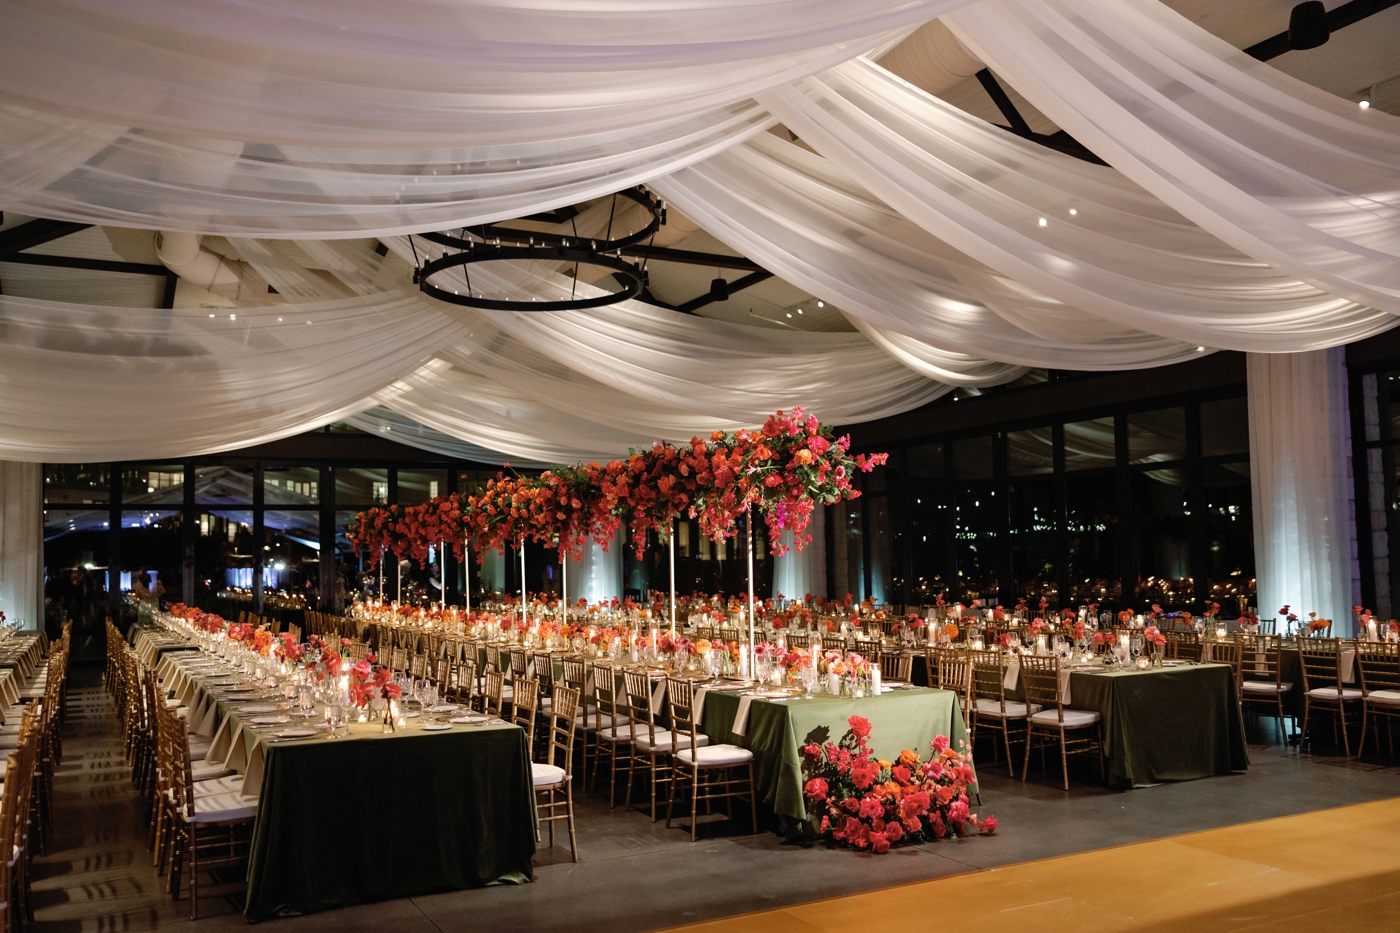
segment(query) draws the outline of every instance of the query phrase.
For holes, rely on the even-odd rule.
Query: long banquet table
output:
[[[160,667],[164,687],[187,707],[191,730],[213,739],[207,759],[244,774],[246,792],[259,795],[248,866],[245,913],[250,921],[454,889],[531,881],[537,823],[525,731],[509,724],[458,724],[445,731],[426,732],[417,719],[395,733],[381,734],[379,724],[351,724],[349,736],[280,740],[250,721],[258,716],[245,707],[275,705],[277,700],[252,695],[230,696],[221,682],[235,676],[210,676],[207,657],[196,651],[165,654]]]
[[[786,699],[751,698],[742,735],[732,730],[743,699],[738,693],[709,691],[705,696],[701,727],[712,743],[736,744],[754,752],[755,790],[759,803],[772,809],[789,835],[809,835],[814,832],[804,803],[801,747],[809,742],[838,741],[846,730],[849,717],[860,714],[871,722],[870,745],[877,756],[894,761],[903,749],[915,750],[926,759],[931,754],[930,743],[937,735],[945,735],[955,749],[968,738],[956,695],[952,691],[922,688],[891,689],[880,696],[854,699],[825,695]]]

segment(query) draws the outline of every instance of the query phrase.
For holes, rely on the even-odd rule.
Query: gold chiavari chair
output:
[[[502,671],[501,650],[500,646],[493,644],[488,644],[484,647],[486,662],[486,670],[491,670]]]
[[[845,637],[838,635],[827,634],[822,636],[821,642],[823,650],[830,651],[845,651]]]
[[[554,823],[562,820],[567,821],[572,861],[578,862],[572,793],[572,774],[575,719],[579,711],[580,692],[573,688],[556,684],[552,687],[544,763],[532,763],[532,775],[539,823],[549,823],[550,847],[554,847]]]
[[[862,657],[871,660],[876,660],[880,658],[882,649],[880,641],[872,639],[861,638],[859,636],[854,639],[854,651]]]
[[[529,657],[524,648],[509,648],[510,678],[512,682],[527,679],[529,670]]]
[[[788,632],[785,636],[788,646],[793,649],[798,650],[809,650],[812,637],[810,633],[792,632]]]
[[[241,792],[242,778],[224,778],[201,782],[194,782],[189,755],[179,755],[179,748],[187,747],[185,722],[177,718],[171,724],[176,733],[172,745],[176,754],[172,768],[178,805],[174,810],[170,887],[173,899],[179,900],[181,880],[187,860],[192,919],[198,919],[200,873],[245,863],[258,802],[257,796],[244,796]]]
[[[581,743],[581,774],[587,777],[591,743],[596,745],[596,735],[599,725],[596,711],[592,709],[592,692],[590,678],[590,665],[582,659],[565,657],[561,659],[561,676],[555,683],[562,681],[564,686],[579,691],[580,699],[575,717],[575,730]],[[590,736],[594,741],[590,743]]]
[[[938,651],[933,658],[936,664],[936,671],[931,679],[935,680],[938,688],[952,691],[957,695],[960,708],[965,720],[970,719],[971,699],[971,666],[968,656],[952,650]],[[973,727],[969,724],[969,745],[974,741],[975,736],[971,731]]]
[[[887,681],[907,683],[911,681],[913,657],[910,653],[900,652],[882,652],[879,656],[882,681]]]
[[[1357,641],[1355,662],[1360,686],[1363,693],[1363,713],[1361,734],[1356,757],[1361,758],[1365,746],[1368,720],[1374,722],[1379,746],[1380,721],[1385,720],[1390,752],[1394,753],[1393,722],[1400,714],[1400,645],[1382,642]]]
[[[644,671],[624,670],[623,674],[628,703],[628,714],[632,731],[629,757],[627,802],[630,808],[633,797],[634,780],[639,772],[645,771],[650,790],[650,815],[653,822],[657,820],[657,796],[660,784],[670,784],[669,758],[677,746],[687,748],[691,739],[660,727],[652,707],[653,697],[649,675]],[[708,744],[708,737],[701,735],[693,738],[702,746]]]
[[[1259,634],[1277,635],[1277,618],[1260,618],[1258,626]]]
[[[616,669],[602,663],[593,665],[593,681],[595,704],[595,714],[598,726],[595,735],[595,754],[589,786],[591,791],[606,757],[608,769],[610,809],[616,807],[615,797],[619,766],[625,755],[629,761],[631,756],[632,726],[629,716],[624,712],[627,708],[626,699],[618,697]]]
[[[1280,639],[1275,634],[1243,635],[1240,640],[1241,657],[1240,670],[1240,698],[1244,710],[1254,710],[1278,718],[1281,732],[1286,719],[1292,718],[1294,731],[1300,726],[1296,717],[1285,708],[1284,699],[1291,694],[1295,685],[1282,679]]]
[[[1244,643],[1241,637],[1237,636],[1223,641],[1210,642],[1209,659],[1211,663],[1225,664],[1231,667],[1235,683],[1237,699],[1241,693],[1242,664]]]
[[[476,699],[477,666],[475,660],[467,660],[451,663],[448,683],[444,696],[446,700],[471,708],[475,707]]]
[[[1060,750],[1064,790],[1069,790],[1067,758],[1069,754],[1098,753],[1101,775],[1104,771],[1101,715],[1096,711],[1064,708],[1060,686],[1058,657],[1026,657],[1020,658],[1022,690],[1028,702],[1044,708],[1029,717],[1026,754],[1022,782],[1027,779],[1032,749],[1040,738],[1040,747],[1057,743]],[[1091,729],[1094,733],[1092,738],[1085,734]]]
[[[302,640],[302,627],[294,624],[288,624],[288,633],[292,635],[295,641],[299,644]]]
[[[1008,761],[1008,776],[1014,776],[1014,761],[1011,748],[1013,730],[1018,734],[1018,741],[1025,739],[1029,731],[1028,717],[1044,708],[1018,700],[1006,698],[1004,682],[1006,671],[1004,656],[998,648],[983,650],[969,652],[971,671],[971,702],[970,707],[972,723],[969,730],[974,738],[980,734],[985,724],[992,729],[1000,729]],[[999,750],[993,733],[994,762],[999,758]]]
[[[720,640],[726,643],[735,642],[739,641],[741,637],[740,629],[736,627],[731,627],[721,626],[718,630],[718,636]]]
[[[369,652],[369,647],[367,643],[352,641],[347,650],[349,658],[353,661],[357,661],[366,657]]]
[[[499,670],[488,669],[483,676],[482,711],[491,716],[501,718],[504,702],[503,696],[504,686],[504,674]]]
[[[1193,631],[1189,632],[1181,632],[1175,631],[1164,634],[1167,641],[1167,657],[1187,660],[1198,661],[1202,660],[1202,644],[1200,634]]]
[[[381,656],[380,661],[381,664],[387,660],[392,671],[401,673],[406,670],[408,662],[408,648],[400,646],[395,646],[390,649],[390,653],[387,659]]]
[[[527,735],[527,747],[531,749],[532,760],[536,733],[536,720],[540,705],[539,686],[538,681],[522,680],[515,682],[512,703],[511,723],[523,727]]]
[[[420,653],[411,656],[408,660],[407,672],[410,678],[416,681],[421,681],[426,677],[428,669],[428,655]]]
[[[1334,728],[1340,728],[1346,755],[1350,757],[1349,735],[1346,726],[1347,704],[1359,704],[1364,696],[1359,688],[1344,686],[1342,671],[1343,652],[1348,649],[1340,639],[1317,636],[1300,636],[1296,638],[1302,674],[1305,704],[1300,743],[1308,740],[1308,723],[1314,707],[1332,712]]]
[[[694,701],[694,684],[691,680],[668,678],[667,690],[671,713],[672,732],[676,737],[678,747],[672,756],[672,771],[666,813],[666,828],[670,828],[674,803],[678,794],[688,787],[690,799],[690,833],[692,843],[696,840],[698,805],[703,799],[709,811],[712,801],[726,800],[726,813],[732,820],[732,811],[728,801],[737,798],[748,801],[754,834],[758,833],[753,774],[753,752],[731,744],[708,744],[708,738],[699,731]]]
[[[429,676],[432,682],[444,696],[453,668],[453,662],[445,657],[438,656],[433,658]]]

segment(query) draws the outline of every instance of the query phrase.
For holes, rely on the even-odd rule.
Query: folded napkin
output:
[[[701,686],[696,689],[693,701],[693,718],[698,723],[702,720],[705,700],[707,695],[711,688],[707,686]]]
[[[738,709],[730,731],[737,735],[745,735],[747,720],[752,702],[756,698],[756,694],[746,693],[740,696]]]

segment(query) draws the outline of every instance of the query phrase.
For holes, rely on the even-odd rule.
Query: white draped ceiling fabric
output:
[[[1245,55],[1153,0],[616,0],[602,7],[559,0],[406,0],[388,7],[363,1],[15,0],[0,7],[0,207],[20,213],[106,225],[224,235],[282,300],[229,312],[147,311],[0,298],[0,456],[26,461],[185,456],[269,440],[342,418],[417,444],[540,462],[613,455],[633,444],[755,423],[775,408],[805,403],[829,421],[858,422],[919,406],[956,386],[995,386],[1035,366],[1097,370],[1163,366],[1226,348],[1267,355],[1322,351],[1389,329],[1400,316],[1400,119],[1329,96]],[[629,303],[597,312],[530,315],[448,309],[407,288],[408,233],[488,222],[563,206],[636,184],[649,184],[708,232],[784,279],[841,307],[856,333],[818,334],[740,327]],[[957,68],[978,58],[1109,165],[1079,162],[976,120],[885,71],[873,60],[936,16],[962,41]],[[574,284],[550,267],[474,271],[474,284],[526,299],[565,295]],[[781,120],[804,147],[763,132]],[[161,419],[133,417],[158,402]]]

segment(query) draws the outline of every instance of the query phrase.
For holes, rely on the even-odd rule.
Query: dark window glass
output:
[[[1049,600],[1051,606],[1058,606],[1058,578],[1062,553],[1053,485],[1050,481],[1018,482],[1010,487],[1010,517],[1009,530],[1011,550],[1012,574],[1016,587],[1015,596],[1025,598],[1033,606],[1043,597]]]
[[[1119,512],[1115,484],[1096,477],[1071,477],[1066,479],[1067,499],[1068,574],[1070,586],[1070,604],[1119,599],[1121,595],[1121,571],[1118,548],[1119,536]]]
[[[240,505],[251,506],[253,501],[254,470],[250,467],[209,466],[196,468],[196,501],[202,505]]]
[[[918,485],[920,481],[936,480],[945,478],[945,463],[944,446],[940,444],[930,444],[908,448],[908,470],[911,481],[911,487]]]
[[[424,503],[446,492],[446,470],[411,470],[399,469],[397,476],[397,503],[408,505]]]
[[[106,504],[109,499],[110,480],[109,464],[45,464],[44,469],[44,501],[51,504],[64,505]]]
[[[182,505],[184,493],[184,472],[182,463],[168,464],[143,464],[123,469],[123,506],[149,506],[165,504]]]
[[[985,487],[964,487],[956,491],[954,518],[958,585],[956,594],[959,598],[996,600],[1000,567],[999,549],[1001,521],[997,511],[1005,506],[1004,497],[998,496],[995,490]]]
[[[1053,432],[1050,426],[1007,433],[1008,472],[1012,476],[1019,476],[1049,473],[1053,471]]]
[[[1131,478],[1134,524],[1133,544],[1137,571],[1137,596],[1146,603],[1158,603],[1167,608],[1189,608],[1194,599],[1191,565],[1191,518],[1189,512],[1187,470],[1183,468],[1152,470],[1134,474]]]
[[[388,501],[388,471],[384,469],[338,468],[336,472],[336,505],[382,505]]]
[[[1114,418],[1106,417],[1087,421],[1068,423],[1064,425],[1065,464],[1067,470],[1074,470],[1111,467],[1116,463]]]
[[[953,533],[953,509],[944,490],[926,488],[910,493],[910,548],[914,573],[910,589],[910,601],[921,604],[934,602],[938,595],[950,595],[950,570],[954,562],[952,551]]]
[[[303,598],[312,608],[319,604],[319,539],[320,527],[319,512],[312,510],[269,510],[264,513],[265,537],[263,583],[265,590],[277,592],[291,598]]]
[[[1255,604],[1255,572],[1249,463],[1241,463],[1207,466],[1204,471],[1206,580],[1208,596],[1221,604],[1223,617],[1237,616],[1245,607]],[[1267,615],[1278,607],[1264,607]]]
[[[292,468],[264,469],[264,491],[265,503],[269,506],[283,506],[294,507],[316,505],[320,500],[320,471],[318,467],[298,467]]]
[[[954,476],[960,479],[973,479],[992,478],[993,472],[992,436],[979,437],[953,442]]]
[[[1200,408],[1202,456],[1208,457],[1222,455],[1248,453],[1249,447],[1247,398],[1242,397],[1202,403]]]
[[[1187,457],[1185,408],[1177,407],[1154,411],[1131,414],[1127,418],[1129,462],[1136,464],[1183,460]]]
[[[867,492],[875,493],[899,491],[902,487],[903,455],[901,451],[889,451],[887,465],[875,467],[865,478],[865,488]]]

